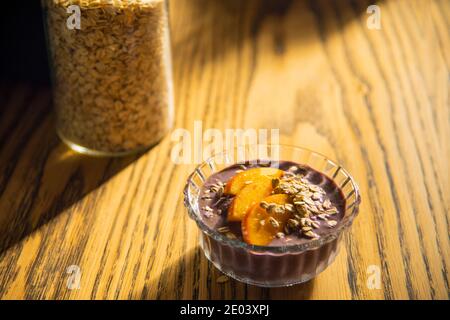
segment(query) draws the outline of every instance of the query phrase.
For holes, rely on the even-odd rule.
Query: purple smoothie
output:
[[[233,234],[240,240],[243,241],[241,226],[241,222],[228,222],[227,219],[228,210],[233,199],[232,195],[221,195],[211,192],[211,188],[218,183],[226,184],[239,170],[243,170],[242,165],[232,165],[212,175],[206,180],[201,189],[199,202],[199,206],[203,221],[209,227],[216,230],[222,227],[228,227]],[[312,216],[312,219],[320,226],[313,231],[320,237],[328,233],[338,226],[343,218],[345,210],[345,198],[341,190],[332,179],[320,172],[308,166],[304,166],[290,161],[282,161],[278,162],[272,162],[269,166],[285,171],[289,171],[295,174],[302,174],[309,183],[320,187],[325,191],[325,195],[321,196],[321,201],[328,199],[338,212],[327,219],[336,221],[337,225],[332,228],[324,221]],[[267,246],[285,246],[301,244],[312,240],[298,233],[287,234],[284,238],[274,238]],[[244,164],[247,169],[258,167],[260,165],[251,164]],[[205,210],[208,207],[213,210]],[[292,170],[292,168],[297,168],[297,170]]]

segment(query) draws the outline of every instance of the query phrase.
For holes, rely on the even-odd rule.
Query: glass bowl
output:
[[[184,202],[190,217],[196,222],[200,232],[200,246],[208,260],[223,273],[237,280],[248,284],[265,287],[279,287],[293,285],[308,281],[324,270],[333,262],[339,251],[339,247],[345,232],[350,229],[351,225],[359,210],[360,194],[357,184],[349,173],[339,165],[320,154],[303,148],[284,145],[260,145],[256,147],[258,156],[264,153],[264,157],[255,157],[254,146],[247,150],[236,149],[215,155],[199,165],[189,177],[184,190]],[[342,190],[346,200],[345,212],[341,222],[328,233],[317,239],[312,239],[305,243],[281,246],[257,246],[248,244],[240,240],[230,239],[205,224],[198,205],[201,187],[208,177],[230,165],[256,159],[268,159],[272,161],[287,160],[307,165],[333,179]]]

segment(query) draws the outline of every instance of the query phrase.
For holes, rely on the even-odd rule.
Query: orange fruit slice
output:
[[[242,220],[249,209],[250,208],[272,192],[273,189],[272,184],[272,178],[264,175],[256,177],[250,184],[243,187],[233,199],[228,211],[228,221],[242,221]]]
[[[265,246],[269,244],[276,236],[278,232],[283,232],[288,219],[291,218],[291,214],[287,212],[281,213],[270,213],[265,209],[263,209],[257,202],[247,213],[242,222],[242,231],[244,240],[249,244]],[[274,203],[279,205],[283,205],[289,203],[289,197],[284,194],[275,194],[264,198],[263,201],[269,203]],[[277,223],[272,223],[274,219]]]
[[[260,168],[254,168],[243,171],[237,174],[227,182],[224,192],[227,194],[236,195],[245,187],[251,183],[255,182],[259,177],[264,176],[272,178],[278,178],[283,175],[283,171],[275,168],[262,167]]]

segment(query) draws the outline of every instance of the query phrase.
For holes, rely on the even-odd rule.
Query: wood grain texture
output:
[[[360,213],[335,262],[314,280],[302,285],[279,289],[262,289],[231,281],[221,285],[215,281],[220,274],[204,257],[198,246],[198,231],[183,207],[182,190],[193,165],[175,165],[170,161],[171,137],[143,155],[119,159],[94,159],[72,153],[58,140],[53,130],[49,89],[20,85],[3,85],[0,90],[0,296],[4,299],[225,299],[449,299],[450,257],[449,227],[450,197],[450,109],[449,105],[450,27],[450,2],[443,0],[380,0],[382,30],[369,30],[366,26],[368,1],[234,0],[171,0],[171,11],[176,107],[176,128],[193,129],[194,120],[202,120],[204,128],[281,128],[281,142],[307,147],[325,154],[345,166],[359,183],[363,199]],[[369,265],[381,266],[382,284],[381,290],[371,290],[366,286]],[[68,290],[67,267],[77,264],[81,269],[80,289]]]

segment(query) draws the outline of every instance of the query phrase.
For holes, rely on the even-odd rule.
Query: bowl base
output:
[[[217,263],[212,260],[205,250],[202,250],[205,256],[210,263],[220,271],[226,275],[238,281],[249,285],[267,288],[289,287],[301,284],[309,281],[314,278],[326,269],[335,259],[339,252],[339,248],[334,255],[330,256],[327,262],[321,265],[316,269],[316,273],[312,274],[306,274],[302,276],[299,280],[286,281],[282,282],[272,282],[274,281],[267,282],[255,281],[249,278],[243,277],[240,276],[231,271],[225,270]]]

